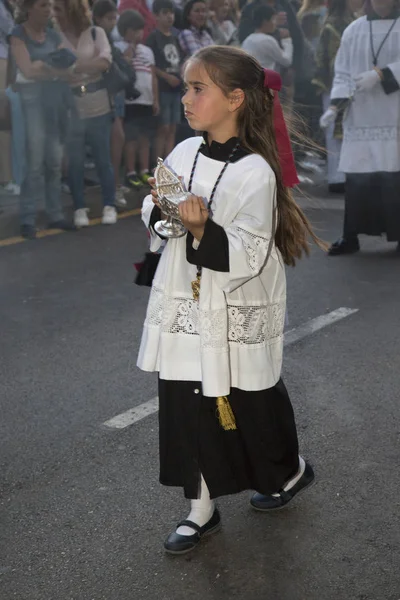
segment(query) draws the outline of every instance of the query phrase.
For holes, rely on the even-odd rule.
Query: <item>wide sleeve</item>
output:
[[[197,252],[204,257],[211,254],[205,247],[208,242],[213,245],[212,249],[215,254],[218,250],[215,243],[217,233],[221,245],[220,250],[223,256],[229,255],[226,259],[229,266],[229,271],[214,271],[214,279],[218,286],[226,293],[233,291],[251,279],[259,275],[265,264],[272,235],[273,221],[276,199],[276,182],[274,173],[268,167],[251,170],[242,187],[242,191],[238,200],[239,210],[234,220],[228,225],[224,227],[224,233],[216,231],[209,231],[210,235],[204,236],[198,248]],[[196,256],[192,255],[192,260],[197,265]]]
[[[331,100],[340,99],[347,99],[351,97],[354,90],[354,86],[351,75],[350,56],[350,50],[349,46],[351,33],[349,35],[349,28],[344,31],[338,52],[335,59],[334,76],[333,84],[331,92]]]
[[[400,89],[400,62],[395,62],[387,65],[387,67],[382,69],[382,80],[381,84],[383,89],[386,94],[390,94],[395,92]]]

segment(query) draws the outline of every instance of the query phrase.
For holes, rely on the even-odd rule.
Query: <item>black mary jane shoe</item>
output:
[[[345,239],[347,238],[341,238],[332,244],[328,251],[328,256],[335,256],[347,254],[353,254],[359,251],[360,247],[359,242],[357,238]]]
[[[257,492],[253,496],[250,501],[251,506],[256,510],[263,512],[269,512],[282,509],[298,494],[303,491],[308,487],[312,485],[315,479],[314,471],[309,463],[306,463],[305,470],[302,476],[296,484],[288,491],[281,490],[277,495],[263,495]]]
[[[202,527],[189,520],[184,520],[177,525],[177,529],[181,526],[186,526],[196,530],[195,534],[187,536],[178,534],[174,532],[169,535],[164,544],[164,547],[167,553],[175,555],[185,554],[193,550],[199,543],[203,537],[216,532],[221,528],[221,518],[218,509],[215,509],[213,515],[209,521]]]

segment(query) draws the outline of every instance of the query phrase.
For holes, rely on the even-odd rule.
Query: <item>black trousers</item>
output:
[[[346,174],[345,207],[345,213],[343,237],[350,238],[362,234],[377,236],[385,233],[388,241],[400,241],[400,172],[392,173],[384,173],[380,172],[367,174]]]
[[[281,379],[273,388],[255,392],[247,392],[232,388],[229,400],[235,416],[237,430],[227,431],[222,428],[216,414],[216,399],[202,396],[200,383],[159,380],[159,392],[160,482],[165,485],[183,487],[186,498],[197,498],[199,492],[200,472],[205,479],[212,498],[251,489],[266,494],[276,493],[298,471],[298,442],[293,410],[285,385]]]

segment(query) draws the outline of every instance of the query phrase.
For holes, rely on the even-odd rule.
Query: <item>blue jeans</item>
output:
[[[76,113],[72,116],[70,133],[67,145],[68,171],[68,181],[73,199],[75,210],[85,208],[84,195],[84,173],[85,151],[86,145],[90,146],[101,188],[104,206],[115,204],[115,186],[114,173],[111,161],[111,153],[110,149],[111,137],[112,116],[110,112],[103,116],[81,119]]]
[[[55,222],[63,219],[61,199],[61,176],[62,146],[57,132],[51,133],[46,130],[46,120],[41,107],[40,98],[34,85],[27,84],[26,88],[21,87],[20,96],[25,125],[26,149],[26,172],[21,185],[20,206],[20,219],[22,224],[35,226],[37,207],[44,196],[46,211],[50,222]]]
[[[6,94],[10,102],[12,115],[12,165],[13,181],[20,186],[21,186],[26,173],[26,162],[25,149],[26,145],[25,136],[25,128],[24,117],[20,95],[16,92],[14,92],[10,86],[6,90]]]

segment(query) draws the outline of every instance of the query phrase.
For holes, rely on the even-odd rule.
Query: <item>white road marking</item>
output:
[[[284,344],[285,346],[290,345],[314,333],[319,330],[332,324],[357,312],[358,312],[358,309],[353,309],[342,307],[324,315],[315,318],[298,327],[291,330],[285,333]]]
[[[358,312],[358,309],[354,309],[342,307],[335,310],[327,314],[312,319],[304,324],[285,333],[284,345],[287,346],[293,344],[302,339],[338,321]],[[108,429],[123,429],[133,424],[158,411],[158,396],[144,403],[116,416],[102,424]]]
[[[118,415],[102,424],[110,429],[123,429],[158,411],[158,397],[156,397],[138,406]]]

